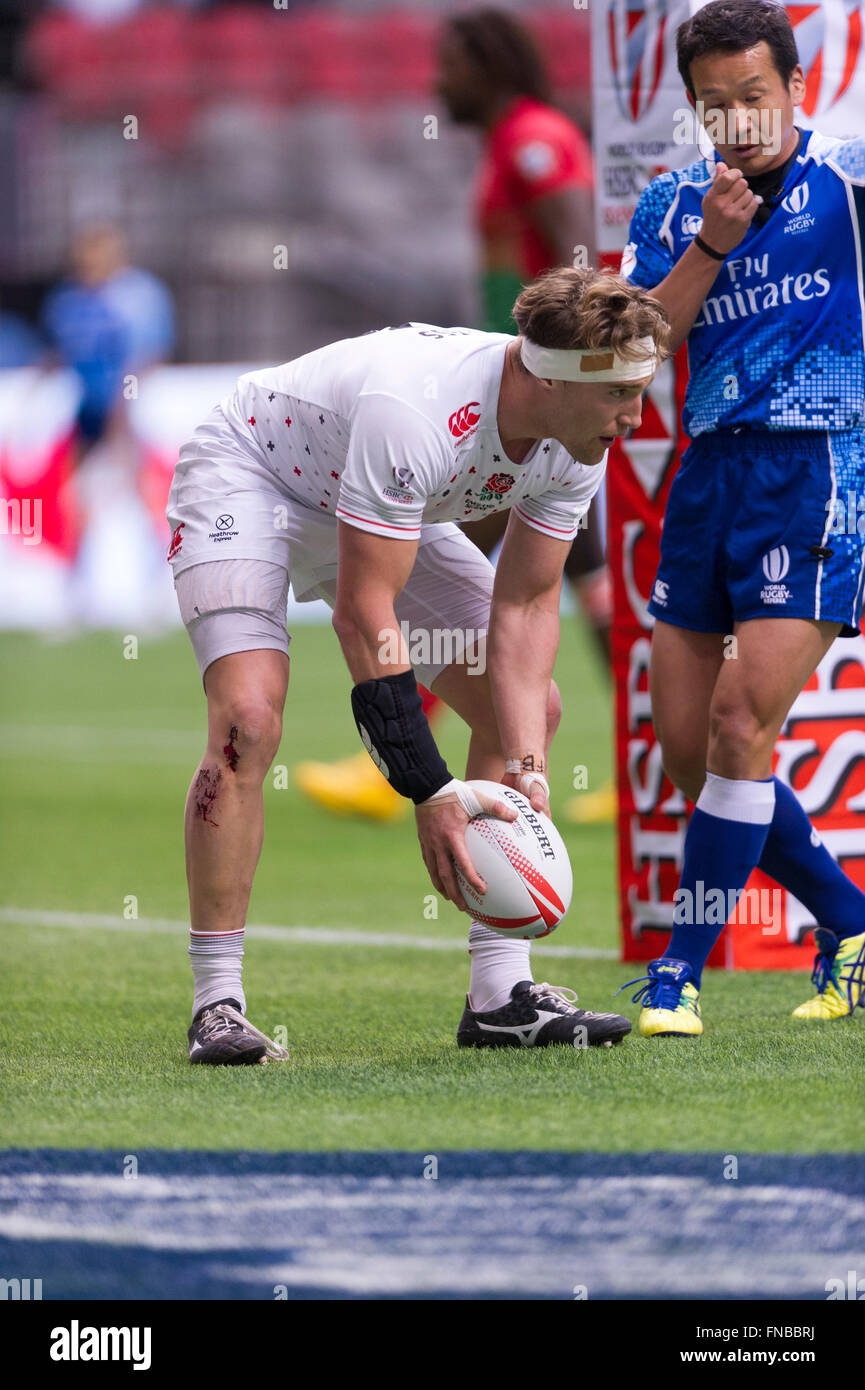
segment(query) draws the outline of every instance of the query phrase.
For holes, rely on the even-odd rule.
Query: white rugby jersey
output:
[[[527,525],[557,538],[572,540],[605,473],[606,459],[593,467],[578,463],[554,440],[538,440],[520,465],[506,456],[496,422],[499,391],[509,335],[412,323],[333,343],[283,365],[245,375],[221,408],[231,427],[294,500],[374,534],[419,539],[422,523],[470,521],[490,512],[514,508]]]

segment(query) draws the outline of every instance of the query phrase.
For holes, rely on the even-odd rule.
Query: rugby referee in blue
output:
[[[760,0],[713,0],[677,31],[677,63],[692,104],[702,103],[713,156],[653,179],[638,200],[621,273],[662,302],[673,324],[672,351],[687,339],[690,375],[682,421],[691,441],[673,485],[663,525],[661,559],[649,609],[654,618],[651,687],[653,714],[667,774],[697,805],[688,828],[671,942],[634,998],[644,1004],[639,1027],[645,1036],[698,1036],[702,1031],[699,997],[702,968],[725,922],[695,918],[689,907],[717,889],[733,903],[756,865],[804,903],[817,921],[813,996],[793,1010],[798,1019],[848,1018],[863,999],[865,897],[832,859],[791,790],[771,775],[773,748],[788,711],[834,639],[858,633],[862,605],[864,537],[845,523],[851,493],[865,506],[863,233],[865,229],[865,138],[842,141],[797,128],[794,115],[806,88],[790,23],[782,6]],[[737,660],[725,660],[725,636],[735,633]]]

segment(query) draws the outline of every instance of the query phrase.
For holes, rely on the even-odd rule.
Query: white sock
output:
[[[530,958],[530,940],[505,938],[481,924],[473,921],[469,933],[469,948],[471,967],[469,995],[470,1006],[474,1012],[489,1012],[509,1003],[513,986],[521,980],[533,980]]]
[[[246,1003],[242,982],[242,970],[244,927],[234,931],[216,932],[190,931],[190,945],[188,949],[194,978],[193,1018],[205,1006],[230,998],[238,1001],[241,1012],[245,1014]]]

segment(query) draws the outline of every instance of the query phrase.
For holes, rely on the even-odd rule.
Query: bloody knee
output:
[[[282,730],[281,714],[268,699],[256,698],[231,701],[227,708],[219,709],[211,718],[210,752],[216,764],[216,769],[232,776],[250,776],[263,780],[279,746]]]

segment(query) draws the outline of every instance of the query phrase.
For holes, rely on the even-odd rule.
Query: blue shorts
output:
[[[843,624],[841,636],[858,636],[865,564],[865,436],[859,431],[828,433],[727,430],[699,435],[687,449],[671,489],[662,527],[661,559],[648,610],[652,616],[673,625],[700,632],[731,633],[734,623],[764,617],[816,619]]]

